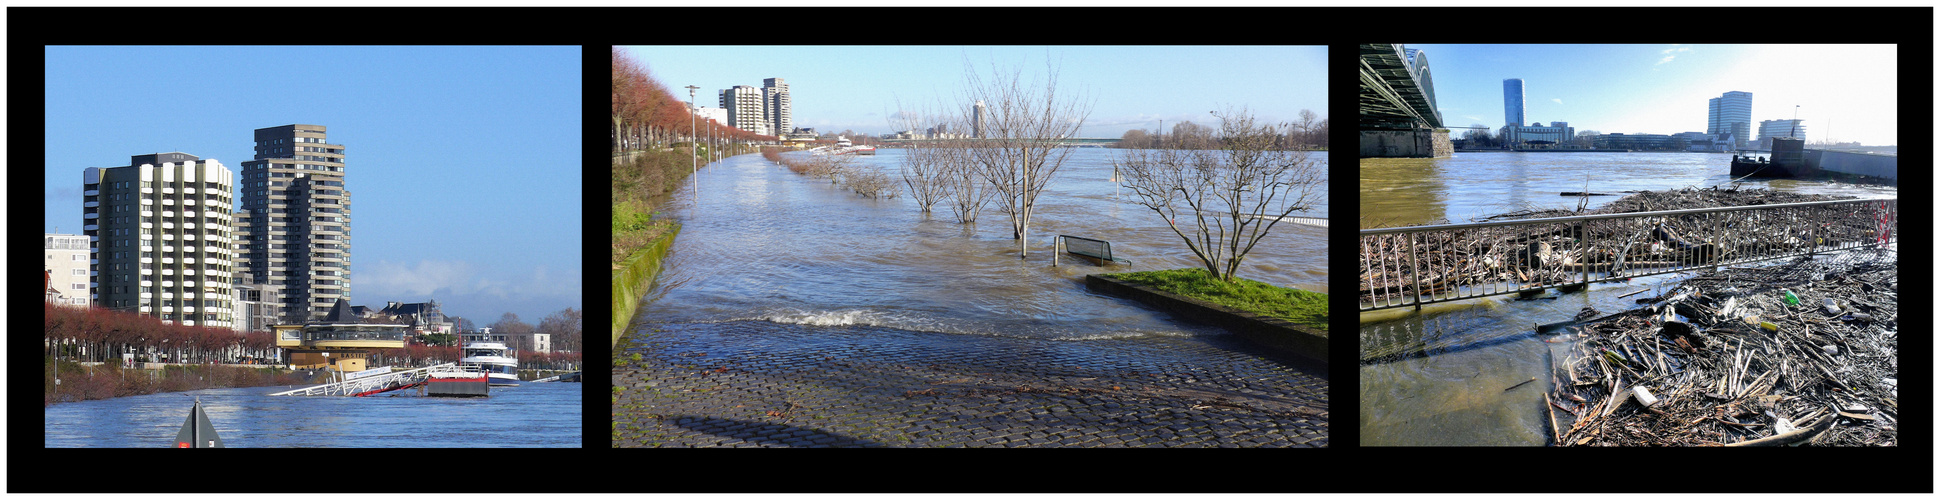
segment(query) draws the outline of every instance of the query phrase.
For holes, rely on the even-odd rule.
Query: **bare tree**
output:
[[[552,314],[541,320],[537,327],[538,332],[552,334],[554,350],[559,351],[579,352],[582,346],[583,330],[582,321],[583,311],[579,309],[568,307]]]
[[[926,138],[918,138],[906,145],[899,171],[905,187],[926,217],[931,213],[933,206],[943,199],[946,180],[943,163],[944,153],[935,142]],[[892,115],[892,125],[899,130],[917,130],[934,119],[928,112],[914,112],[902,110]]]
[[[1184,150],[1174,148],[1124,151],[1115,161],[1126,179],[1124,185],[1136,194],[1140,204],[1163,216],[1213,276],[1230,283],[1245,256],[1276,225],[1295,212],[1310,211],[1325,199],[1326,183],[1325,168],[1303,151],[1293,151],[1272,147],[1287,125],[1260,125],[1244,108],[1221,115],[1215,149]]]
[[[983,102],[987,107],[980,136],[966,140],[970,169],[990,184],[1001,203],[997,209],[1010,217],[1014,237],[1019,243],[1020,257],[1028,257],[1028,228],[1037,197],[1058,171],[1072,149],[1058,146],[1061,141],[1074,136],[1088,116],[1091,107],[1079,98],[1060,96],[1057,84],[1057,68],[1047,61],[1047,75],[1041,88],[1021,81],[1021,69],[1006,75],[994,67],[991,80],[984,80],[972,67],[968,72],[969,83],[964,102]]]
[[[983,209],[995,192],[990,186],[977,172],[970,160],[969,146],[962,144],[975,139],[960,138],[946,139],[958,144],[954,146],[946,143],[939,149],[944,192],[952,213],[960,223],[974,225]]]

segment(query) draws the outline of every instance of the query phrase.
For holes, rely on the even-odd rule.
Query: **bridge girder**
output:
[[[1360,49],[1360,74],[1361,78],[1360,119],[1361,129],[1391,129],[1440,128],[1444,126],[1434,101],[1431,77],[1427,68],[1425,55],[1417,52],[1412,62],[1398,44],[1361,44]]]

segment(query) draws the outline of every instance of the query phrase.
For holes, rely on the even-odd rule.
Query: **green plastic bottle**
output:
[[[1788,305],[1798,305],[1801,301],[1793,292],[1788,289],[1782,289],[1784,302]]]

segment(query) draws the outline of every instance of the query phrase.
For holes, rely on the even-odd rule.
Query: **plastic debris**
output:
[[[1633,387],[1632,391],[1637,401],[1645,407],[1650,407],[1656,404],[1658,400],[1646,387],[1639,385]]]

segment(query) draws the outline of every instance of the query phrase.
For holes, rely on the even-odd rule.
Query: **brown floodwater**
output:
[[[976,225],[958,224],[942,204],[926,217],[905,192],[894,199],[867,199],[826,180],[796,174],[752,154],[733,157],[702,167],[689,187],[678,192],[660,210],[682,224],[656,287],[636,315],[636,324],[754,321],[825,326],[866,325],[922,332],[1067,340],[1206,335],[1219,331],[1180,322],[1135,302],[1089,293],[1082,283],[1086,274],[1196,267],[1199,263],[1160,216],[1134,202],[1133,194],[1114,183],[1108,149],[1076,149],[1038,201],[1029,234],[1030,257],[1021,259],[1006,216],[987,206]],[[1239,276],[1272,284],[1326,292],[1327,277],[1325,228],[1284,222],[1274,228],[1245,261]],[[1051,266],[1052,237],[1062,234],[1111,241],[1114,255],[1131,263],[1104,267],[1065,258]],[[857,167],[881,169],[895,179],[902,151],[884,148],[877,155],[856,157]],[[1323,208],[1300,216],[1326,217]],[[1325,152],[1312,157],[1325,165]]]

